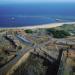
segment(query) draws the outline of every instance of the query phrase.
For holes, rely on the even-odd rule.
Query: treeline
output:
[[[71,35],[70,34],[68,31],[62,30],[50,29],[46,29],[48,35],[51,35],[52,33],[53,37],[58,38],[64,38]]]
[[[48,35],[53,35],[54,38],[65,38],[65,37],[70,36],[70,33],[68,31],[65,31],[65,30],[58,30],[58,29],[48,28],[48,29],[45,29],[46,32]],[[32,29],[27,29],[27,30],[25,30],[26,33],[31,33],[31,34],[37,32],[36,30],[34,31]],[[42,29],[40,30],[40,32],[42,32]],[[39,31],[39,30],[38,31]]]

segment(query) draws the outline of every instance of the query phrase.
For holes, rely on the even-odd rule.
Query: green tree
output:
[[[34,32],[30,29],[25,30],[26,33],[32,33]]]

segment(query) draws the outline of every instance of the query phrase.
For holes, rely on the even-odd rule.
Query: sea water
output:
[[[75,3],[26,3],[22,4],[24,3],[20,4],[19,2],[19,4],[15,3],[16,4],[1,4],[0,7],[0,27],[17,27],[28,26],[39,25],[52,23],[65,22],[71,22],[75,21]]]

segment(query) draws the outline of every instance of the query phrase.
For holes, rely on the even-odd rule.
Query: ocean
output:
[[[74,22],[75,20],[75,3],[26,3],[18,4],[14,3],[16,4],[0,4],[0,27],[16,27],[31,26],[36,25],[47,24],[51,23],[66,22]]]

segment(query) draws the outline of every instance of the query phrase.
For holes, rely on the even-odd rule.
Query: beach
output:
[[[33,29],[46,28],[52,28],[64,25],[65,24],[75,24],[75,22],[64,22],[60,23],[53,23],[40,25],[29,26],[17,27],[12,27],[0,28],[1,29],[25,29],[23,30],[28,29]]]

